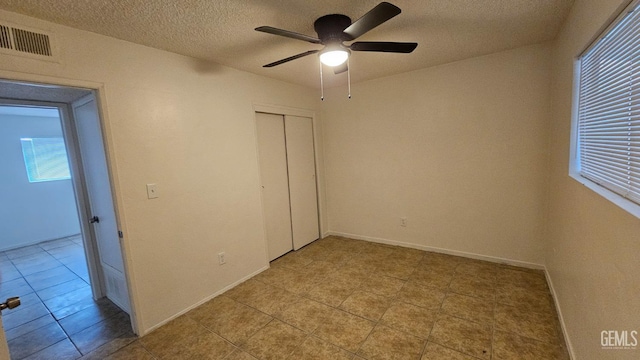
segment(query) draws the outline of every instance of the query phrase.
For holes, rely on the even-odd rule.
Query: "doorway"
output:
[[[52,161],[66,151],[67,172],[57,170],[59,175],[71,182],[70,197],[75,206],[76,235],[62,237],[52,236],[45,241],[0,252],[0,296],[21,296],[22,306],[8,312],[2,317],[12,358],[17,359],[33,356],[46,358],[50,354],[69,353],[69,357],[85,355],[118,338],[135,336],[131,329],[129,300],[109,180],[101,134],[97,103],[93,90],[0,81],[0,106],[24,110],[57,112],[61,136],[43,135],[22,136],[24,167],[28,175],[30,165],[35,168],[34,176],[48,177]],[[49,221],[44,218],[29,219],[33,223]],[[46,180],[36,179],[33,184],[42,185]],[[55,179],[50,181],[60,183],[64,179]],[[111,237],[104,234],[111,229]]]

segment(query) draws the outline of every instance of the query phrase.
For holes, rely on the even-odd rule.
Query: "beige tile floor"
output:
[[[113,359],[419,359],[424,360],[447,359],[568,359],[551,296],[542,272],[451,256],[336,237],[328,237],[273,261],[271,268],[147,335],[130,343],[106,358]],[[94,358],[105,357],[112,348],[96,354]]]

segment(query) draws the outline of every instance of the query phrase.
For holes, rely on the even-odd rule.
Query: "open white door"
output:
[[[109,176],[106,161],[98,111],[95,96],[92,94],[72,103],[72,107],[80,154],[87,189],[93,232],[97,246],[99,258],[99,267],[102,272],[107,297],[126,312],[130,313],[130,308],[128,290],[125,275],[123,259],[116,220]]]
[[[10,360],[10,354],[3,326],[1,312],[6,309],[12,309],[20,306],[20,297],[13,297],[5,300],[7,301],[1,304],[0,305],[0,360]]]
[[[9,360],[10,356],[6,338],[4,330],[2,323],[2,317],[0,313],[0,360]]]

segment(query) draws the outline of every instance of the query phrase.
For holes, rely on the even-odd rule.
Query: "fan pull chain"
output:
[[[347,67],[348,85],[348,98],[351,99],[351,85],[350,70],[351,68],[349,58],[347,58]]]
[[[319,61],[320,70],[320,74],[321,90],[321,101],[324,101],[324,97],[323,80],[323,69],[322,62]]]

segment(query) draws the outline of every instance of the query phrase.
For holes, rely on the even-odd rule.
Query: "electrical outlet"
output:
[[[400,226],[403,227],[407,227],[407,218],[403,217],[401,217],[400,220]]]
[[[226,263],[226,256],[225,252],[220,252],[218,255],[219,265],[222,265]]]

